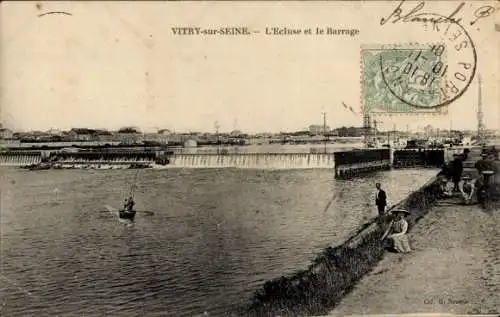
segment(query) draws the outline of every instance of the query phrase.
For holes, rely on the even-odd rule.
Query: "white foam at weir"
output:
[[[289,169],[312,168],[334,168],[334,153],[320,153],[316,154],[308,153],[300,153],[296,154],[284,153],[242,153],[238,154],[219,155],[215,154],[176,154],[170,157],[169,167],[190,168],[246,168],[269,169]]]
[[[0,165],[11,166],[18,166],[34,164],[40,163],[41,159],[41,155],[31,155],[27,154],[29,155],[0,155]]]

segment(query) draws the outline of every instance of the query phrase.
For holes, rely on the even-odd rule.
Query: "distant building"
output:
[[[234,131],[230,132],[230,136],[237,137],[243,135],[243,133],[239,130],[232,130]]]
[[[47,130],[46,133],[54,136],[61,136],[63,135],[63,131],[62,131],[58,129],[50,128],[52,129]]]
[[[139,133],[131,133],[117,132],[116,134],[115,132],[114,140],[124,144],[136,144],[142,141],[143,139],[142,135]]]
[[[252,137],[248,139],[247,140],[248,144],[253,145],[257,145],[268,144],[269,142],[270,141],[266,138],[260,137]]]
[[[9,130],[11,129],[4,128],[0,128],[0,139],[9,139],[13,138],[13,131]]]
[[[82,128],[74,128],[69,131],[68,136],[72,141],[98,141],[99,139],[98,135],[96,130],[92,129]]]
[[[197,141],[192,139],[189,139],[184,142],[184,147],[187,148],[196,148],[197,146]]]
[[[158,134],[161,135],[168,135],[172,134],[172,131],[168,129],[162,129],[158,131]]]
[[[166,138],[169,143],[180,144],[184,141],[185,137],[183,135],[179,134],[171,134],[167,136],[166,137]]]
[[[428,125],[423,128],[425,129],[423,129],[426,136],[431,136],[435,134],[435,130],[434,129],[431,125]]]
[[[50,142],[52,137],[51,135],[45,132],[39,131],[32,131],[28,132],[15,135],[19,137],[19,139],[25,142],[30,141],[35,141],[39,142],[46,141]]]
[[[151,133],[147,133],[143,135],[143,142],[150,142],[164,144],[168,144],[169,134]]]
[[[112,132],[105,130],[97,130],[97,132],[96,132],[98,140],[104,142],[110,142],[114,141],[114,135]]]
[[[132,127],[123,127],[118,130],[114,135],[114,140],[124,144],[136,144],[142,142],[143,138],[143,135],[138,128]]]
[[[309,128],[309,133],[313,135],[325,134],[331,131],[329,126],[324,127],[323,125],[310,125]]]
[[[258,133],[253,136],[256,138],[265,138],[269,139],[269,138],[273,137],[273,134],[268,132],[264,132],[262,133]]]
[[[141,133],[140,129],[136,127],[123,127],[118,130],[118,133]]]
[[[360,137],[365,135],[365,134],[369,135],[369,136],[374,134],[375,130],[372,128],[368,128],[366,129],[362,127],[343,127],[339,128],[335,129],[336,136],[343,137]]]

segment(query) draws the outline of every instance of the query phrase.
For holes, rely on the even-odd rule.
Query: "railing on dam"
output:
[[[175,154],[169,157],[170,162],[168,166],[183,168],[218,168],[231,167],[235,168],[280,169],[313,168],[334,168],[334,153],[320,153],[316,154],[310,153],[239,153],[222,155],[216,154]]]
[[[357,150],[341,152],[335,152],[335,178],[346,178],[351,177],[363,172],[386,169],[390,168],[391,164],[391,149],[365,149],[361,150]]]

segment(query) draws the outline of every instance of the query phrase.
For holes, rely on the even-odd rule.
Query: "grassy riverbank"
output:
[[[500,305],[500,230],[500,215],[497,209],[486,212],[478,206],[462,206],[447,202],[440,202],[419,224],[409,235],[414,252],[406,255],[394,254],[387,254],[371,274],[366,276],[359,282],[351,293],[346,296],[330,316],[357,314],[381,314],[386,313],[399,314],[417,312],[427,313],[436,312],[462,314],[477,314],[498,313]]]
[[[248,316],[288,316],[325,314],[336,306],[346,294],[350,292],[358,281],[372,270],[383,257],[385,252],[384,245],[379,241],[389,219],[387,218],[369,223],[350,239],[341,246],[328,248],[319,255],[307,269],[288,277],[283,277],[266,283],[263,288],[255,294],[253,301],[245,310],[244,314]],[[411,210],[412,214],[409,218],[410,228],[421,218],[425,215],[436,200],[437,189],[434,182],[431,182],[412,194],[400,204]]]

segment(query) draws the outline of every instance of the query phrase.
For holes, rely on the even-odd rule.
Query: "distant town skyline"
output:
[[[180,133],[199,132],[216,133],[216,128],[204,130],[196,127],[184,129],[170,126],[141,126],[137,124],[128,124],[109,126],[85,125],[65,125],[61,127],[48,125],[48,126],[23,127],[19,128],[14,124],[10,124],[16,120],[6,120],[7,124],[1,124],[2,127],[10,129],[15,132],[41,131],[58,130],[70,130],[74,128],[80,128],[102,130],[108,130],[112,131],[127,127],[133,127],[147,133],[151,133],[160,130],[168,130]],[[241,131],[244,133],[273,133],[299,131],[308,130],[311,125],[315,125],[322,126],[318,119],[318,123],[313,123],[295,128],[283,129],[280,130],[272,129],[258,131],[254,130],[246,130],[240,127],[233,128],[228,127],[225,129],[221,126],[218,132],[227,133],[234,131]],[[432,128],[443,130],[469,130],[473,131],[477,130],[477,126],[469,125],[465,127],[456,126],[451,120],[447,126],[443,125]],[[378,129],[381,131],[392,131],[393,129],[401,131],[405,131],[407,125],[399,125],[396,123],[392,125],[379,124],[384,122],[377,117],[377,122],[379,122]],[[346,127],[363,127],[362,122],[350,124],[341,124],[332,127],[330,123],[327,124],[331,130]],[[408,130],[413,131],[421,129],[428,125],[424,122],[419,120],[418,124],[408,124]],[[486,129],[497,130],[499,126],[493,127],[486,126]]]
[[[65,129],[52,128],[46,129],[35,129],[21,130],[11,129],[0,124],[0,129],[8,129],[15,133],[31,133],[35,132],[52,133],[76,130],[89,130],[102,131],[117,132],[122,129],[135,129],[140,133],[163,133],[166,131],[173,134],[188,134],[192,133],[213,134],[219,133],[224,134],[228,134],[237,132],[250,135],[267,134],[294,133],[307,131],[319,135],[323,134],[323,125],[317,124],[310,125],[301,129],[277,131],[278,132],[264,131],[250,132],[238,129],[230,130],[207,131],[201,130],[191,130],[185,131],[173,129],[158,127],[147,129],[143,129],[135,125],[129,125],[120,127],[115,129],[111,129],[100,127],[73,127]],[[417,126],[416,129],[410,129],[410,127],[400,127],[394,126],[389,129],[381,129],[377,126],[377,130],[381,132],[389,132],[394,131],[416,133],[436,133],[440,131],[444,132],[449,131],[461,131],[473,133],[477,133],[477,129],[461,129],[458,127],[439,128],[428,124],[424,126]],[[331,127],[327,125],[325,130],[328,132],[332,132],[346,128],[354,128],[359,129],[364,128],[360,125],[356,126],[347,126]],[[499,131],[499,129],[493,129],[485,128],[489,131]]]
[[[45,10],[72,12],[72,16],[54,15],[37,19],[34,2],[10,2],[2,4],[2,57],[5,62],[2,70],[1,121],[5,127],[15,130],[30,130],[67,129],[84,127],[114,130],[124,126],[136,126],[145,131],[164,128],[181,132],[196,131],[215,131],[215,121],[221,131],[241,130],[247,133],[291,131],[306,129],[310,124],[323,124],[322,112],[327,112],[327,124],[332,128],[344,126],[362,126],[359,74],[359,46],[371,40],[370,23],[377,24],[369,10],[360,10],[358,14],[346,15],[338,14],[334,3],[328,8],[329,15],[320,15],[326,9],[322,7],[311,8],[304,20],[327,24],[334,18],[339,25],[363,25],[359,37],[322,40],[314,37],[276,38],[213,37],[209,38],[173,36],[171,26],[188,24],[195,15],[203,25],[220,24],[220,16],[206,15],[207,8],[190,3],[174,4],[160,2],[145,4],[118,2],[47,2]],[[449,106],[448,115],[376,116],[380,130],[391,130],[395,123],[399,130],[414,130],[428,124],[441,129],[476,129],[477,82],[473,81],[468,90]],[[497,75],[491,70],[491,62],[498,57],[497,46],[484,45],[492,33],[471,31],[478,48],[478,70],[483,80],[483,107],[485,128],[496,129],[500,120]],[[297,13],[292,9],[284,11],[275,6],[238,7],[217,3],[229,23],[250,23],[262,16],[275,16],[273,23],[293,24]],[[353,108],[354,112],[348,111],[343,104]]]

